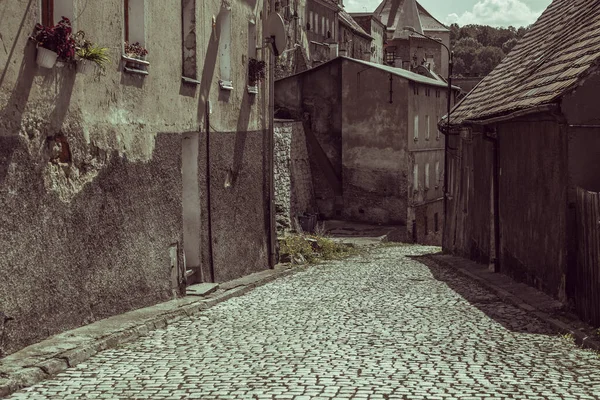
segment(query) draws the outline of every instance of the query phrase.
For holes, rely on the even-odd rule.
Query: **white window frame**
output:
[[[425,168],[425,188],[427,191],[430,187],[430,179],[429,175],[430,167],[429,163],[426,163]]]
[[[231,59],[232,36],[231,31],[232,24],[231,9],[229,8],[224,8],[221,12],[219,31],[219,66],[220,76],[219,85],[222,90],[233,90]]]
[[[419,190],[419,171],[418,164],[415,162],[413,169],[413,189],[415,192]]]
[[[413,133],[414,141],[417,142],[419,138],[419,115],[417,114],[414,115],[414,120]]]
[[[435,168],[435,173],[436,185],[435,183],[436,189],[439,187],[440,179],[440,162],[438,161],[436,161]]]
[[[428,115],[426,115],[427,130],[426,131],[426,140],[429,141],[430,139],[430,116]]]

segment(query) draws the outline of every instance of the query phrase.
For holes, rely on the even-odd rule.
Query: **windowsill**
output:
[[[257,94],[259,93],[258,86],[256,85],[254,86],[248,86],[247,89],[249,94]]]
[[[150,74],[146,71],[132,68],[126,67],[124,67],[124,71],[129,73],[143,75],[148,75]]]
[[[126,61],[143,65],[148,66],[151,64],[148,61],[140,59],[129,57],[123,54],[122,57],[122,59]]]
[[[232,82],[233,81],[221,81],[220,79],[219,84],[220,88],[223,90],[232,91],[234,88]]]
[[[183,76],[181,78],[183,83],[192,84],[197,84],[195,85],[201,84],[201,82],[195,79]]]

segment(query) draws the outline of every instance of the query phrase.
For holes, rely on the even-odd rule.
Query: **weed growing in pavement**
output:
[[[572,344],[576,344],[576,341],[574,335],[571,333],[565,333],[567,334],[560,335],[560,338],[566,342],[568,342]]]
[[[294,264],[313,263],[323,260],[339,260],[359,253],[357,249],[317,234],[312,235],[304,234],[287,234],[284,238],[279,240],[280,246],[280,252],[282,261],[287,261]]]

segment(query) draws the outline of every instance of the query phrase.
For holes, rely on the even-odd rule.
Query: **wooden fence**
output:
[[[584,320],[589,321],[596,326],[600,326],[600,194],[577,188],[577,244],[578,248],[576,282],[577,291],[575,297],[575,302],[578,313]]]

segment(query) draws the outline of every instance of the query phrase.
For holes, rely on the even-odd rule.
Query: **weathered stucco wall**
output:
[[[447,106],[447,90],[434,86],[411,82],[407,89],[408,107],[406,127],[407,147],[409,154],[407,167],[407,178],[409,186],[408,194],[409,204],[407,220],[408,235],[418,243],[440,245],[443,227],[443,183],[445,148],[445,136],[438,131],[437,124],[441,117],[446,114]],[[437,229],[435,223],[438,219]]]
[[[338,38],[340,54],[349,57],[366,61],[371,61],[371,51],[370,53],[372,39],[363,36],[355,33],[354,31],[344,24],[340,22],[339,27],[339,33]]]
[[[499,191],[501,271],[557,297],[563,297],[565,286],[567,215],[567,138],[557,123],[542,117],[512,122],[498,125],[499,148]]]
[[[121,0],[94,2],[75,1],[78,29],[86,30],[86,37],[109,49],[112,62],[104,75],[82,75],[69,65],[47,70],[36,67],[36,47],[27,38],[40,18],[39,1],[17,0],[2,5],[1,40],[7,51],[0,51],[0,202],[4,210],[0,217],[0,247],[11,250],[0,254],[0,310],[16,319],[7,325],[7,351],[12,351],[57,332],[168,298],[180,290],[172,276],[171,246],[178,246],[180,266],[184,247],[197,246],[195,265],[204,273],[198,279],[223,280],[268,267],[269,220],[268,215],[268,82],[259,85],[259,96],[247,94],[248,25],[253,18],[261,36],[263,1],[233,2],[231,13],[232,29],[231,55],[233,91],[219,91],[220,67],[222,59],[218,57],[219,31],[223,13],[220,0],[197,1],[195,12],[199,84],[182,84],[182,20],[181,1],[146,2],[145,24],[149,66],[149,76],[132,75],[122,71],[123,7]],[[199,146],[197,151],[186,151],[191,141],[182,139],[197,131],[204,132],[191,142]],[[210,144],[205,133],[208,100],[210,104]],[[200,204],[201,210],[191,217],[183,214]],[[200,229],[188,226],[185,244],[182,233],[189,224],[201,224]],[[208,179],[212,198],[209,214]],[[208,214],[212,221],[212,231],[208,230]],[[185,183],[182,179],[182,169],[187,170]],[[267,60],[266,50],[257,56]],[[209,242],[212,238],[212,268]],[[213,30],[213,15],[217,22]]]
[[[326,218],[332,218],[336,216],[336,196],[341,199],[342,153],[342,134],[341,63],[333,62],[326,65],[318,67],[303,74],[277,81],[275,91],[275,100],[276,116],[283,118],[294,118],[303,121],[304,125],[311,165],[316,202],[320,214]]]
[[[390,74],[374,68],[368,69],[363,65],[344,59],[342,86],[343,159],[344,217],[351,220],[382,223],[392,223],[405,224],[407,208],[407,182],[406,169],[408,165],[407,141],[408,81],[398,76],[393,76],[392,81],[393,95],[390,104]]]

